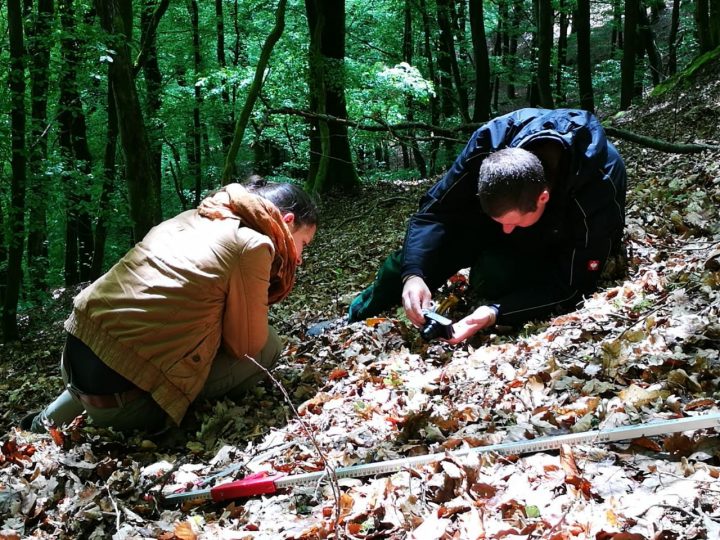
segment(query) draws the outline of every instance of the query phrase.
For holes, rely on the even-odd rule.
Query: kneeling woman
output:
[[[190,404],[198,398],[236,397],[254,384],[263,373],[248,356],[269,369],[281,354],[281,341],[268,323],[268,306],[285,298],[293,288],[296,266],[301,264],[303,248],[312,241],[318,222],[317,209],[307,194],[292,184],[267,184],[261,179],[250,185],[230,184],[202,201],[200,206],[157,225],[104,275],[75,297],[73,311],[64,326],[68,333],[60,367],[67,390],[25,426],[42,433],[48,423],[66,424],[85,410],[95,425],[125,430],[159,430],[170,421],[179,425]]]

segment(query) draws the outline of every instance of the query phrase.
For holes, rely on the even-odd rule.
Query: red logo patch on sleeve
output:
[[[598,260],[589,260],[587,264],[587,270],[591,272],[599,271],[600,267],[600,261]]]

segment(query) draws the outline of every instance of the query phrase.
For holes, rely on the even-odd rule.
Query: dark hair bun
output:
[[[265,178],[257,174],[253,174],[249,176],[246,181],[245,184],[252,188],[258,188],[266,186],[268,182]]]

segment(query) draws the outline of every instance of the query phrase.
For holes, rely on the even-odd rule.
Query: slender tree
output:
[[[539,45],[539,40],[537,24],[539,17],[539,0],[532,0],[532,25],[530,51],[530,62],[537,66],[537,60]],[[528,85],[526,94],[528,103],[532,107],[540,106],[539,90],[538,85],[538,75],[537,69],[531,73],[531,79]]]
[[[112,85],[107,86],[107,121],[105,147],[103,163],[103,181],[101,193],[99,198],[95,229],[93,255],[90,273],[90,280],[96,280],[102,274],[105,257],[105,250],[109,227],[109,219],[112,212],[110,202],[112,195],[115,190],[118,129],[118,121],[114,95]]]
[[[512,12],[508,34],[509,36],[508,60],[507,64],[509,73],[511,78],[508,83],[507,92],[510,99],[516,99],[516,89],[512,78],[516,73],[518,63],[517,58],[519,37],[522,31],[522,19],[524,15],[524,8],[522,0],[512,0]]]
[[[25,237],[24,216],[25,209],[26,171],[27,159],[25,135],[26,122],[25,101],[26,86],[25,81],[25,47],[20,0],[7,0],[7,8],[10,61],[9,86],[11,105],[10,119],[11,141],[11,204],[8,209],[8,234],[9,242],[2,322],[3,338],[5,342],[18,340],[17,311],[22,280],[22,261]]]
[[[470,121],[467,91],[463,82],[458,63],[452,24],[453,3],[449,0],[437,0],[437,19],[440,32],[440,46],[438,56],[439,66],[442,58],[442,66],[452,78],[456,90],[457,100],[451,91],[445,96],[448,102],[443,108],[448,116],[457,111],[465,123]]]
[[[559,18],[558,31],[557,59],[555,92],[560,102],[566,101],[563,85],[563,72],[564,68],[567,63],[568,35],[568,7],[564,0],[558,0],[558,14]]]
[[[92,261],[93,243],[92,221],[89,214],[90,200],[89,182],[92,172],[92,157],[88,141],[87,124],[75,66],[80,66],[84,44],[77,29],[78,23],[75,13],[74,0],[60,0],[58,5],[62,30],[61,47],[61,73],[59,79],[59,105],[58,118],[60,151],[63,158],[63,168],[62,175],[67,207],[65,237],[65,255],[64,276],[66,285],[73,285],[89,279]]]
[[[592,80],[592,71],[590,41],[590,0],[578,0],[574,26],[577,33],[577,65],[578,83],[580,103],[582,108],[593,113],[595,108],[594,101],[594,96]]]
[[[161,220],[160,200],[156,196],[156,184],[159,180],[154,173],[151,148],[148,139],[143,116],[133,76],[133,72],[129,54],[130,28],[126,28],[120,9],[131,10],[131,0],[97,0],[97,7],[103,29],[107,34],[108,44],[107,53],[112,59],[110,66],[110,84],[112,84],[118,114],[120,138],[126,165],[126,175],[134,239],[139,240],[148,232],[150,228]]]
[[[661,80],[663,71],[662,66],[662,61],[656,44],[655,35],[652,29],[650,21],[647,14],[647,9],[642,0],[640,0],[638,26],[639,36],[644,51],[647,56],[651,77],[654,85],[659,84]]]
[[[436,57],[440,99],[440,111],[443,118],[450,118],[456,110],[455,97],[452,88],[452,71],[451,54],[447,46],[443,45],[452,42],[452,35],[449,34],[448,9],[448,4],[449,0],[440,0],[436,2],[437,6],[436,16],[440,32],[440,45],[437,49]]]
[[[30,282],[30,296],[47,290],[47,275],[49,263],[48,254],[47,208],[50,189],[47,177],[44,173],[48,151],[47,135],[48,131],[48,89],[52,23],[54,15],[54,7],[53,0],[37,0],[37,12],[32,15],[28,33],[28,53],[30,61],[31,131],[29,154],[29,194],[27,202],[29,209],[27,253],[27,265]]]
[[[145,84],[146,91],[145,108],[145,118],[147,118],[148,136],[155,177],[159,179],[161,175],[162,151],[162,133],[159,116],[162,105],[162,93],[163,81],[158,57],[157,36],[157,26],[169,3],[169,0],[163,0],[156,4],[155,0],[144,0],[141,13],[141,30],[142,56],[136,60],[133,71],[136,75],[141,68]],[[160,183],[156,182],[156,197],[160,197]],[[132,25],[132,20],[125,20],[125,26]]]
[[[348,118],[345,97],[345,0],[305,0],[310,36],[309,58],[310,74],[310,104],[313,111],[343,119]],[[346,125],[342,123],[328,123],[323,120],[311,121],[310,146],[310,166],[306,186],[309,191],[318,193],[334,190],[350,191],[357,188],[360,182],[352,158]]]
[[[710,24],[710,16],[709,11],[712,4],[718,0],[695,0],[695,19],[697,40],[700,48],[700,52],[707,52],[713,49],[713,43]]]
[[[611,0],[613,17],[612,27],[611,48],[611,52],[614,52],[616,48],[622,50],[624,46],[623,31],[623,4],[624,0]]]
[[[232,141],[233,129],[233,117],[231,108],[230,95],[227,78],[223,76],[220,81],[221,89],[220,95],[223,106],[222,115],[218,122],[218,129],[224,154],[226,154]],[[227,63],[225,47],[225,26],[224,17],[223,0],[215,0],[216,32],[216,55],[218,66],[221,70],[225,70]]]
[[[677,54],[678,38],[679,22],[680,0],[673,0],[670,30],[668,38],[668,53],[667,68],[666,72],[669,77],[675,74],[677,70]]]
[[[624,110],[630,107],[633,98],[635,94],[635,70],[637,49],[636,44],[636,34],[639,9],[639,0],[625,0],[624,42],[623,53],[621,64],[621,85],[620,108]]]
[[[197,82],[201,72],[201,56],[199,22],[199,10],[197,0],[189,0],[188,5],[191,26],[194,75],[193,92],[194,98],[191,128],[188,134],[188,146],[190,150],[188,158],[189,166],[194,180],[195,206],[200,204],[203,189],[202,182],[201,155],[201,138],[202,134],[201,117],[202,98],[201,89]]]
[[[711,45],[713,49],[720,46],[720,2],[717,0],[711,0],[709,7],[709,29]]]
[[[540,106],[547,108],[553,108],[554,106],[551,83],[551,65],[553,45],[553,28],[554,14],[551,0],[538,0],[537,19],[538,51],[538,59],[537,78]]]
[[[490,91],[491,95],[491,109],[499,110],[499,99],[501,80],[501,72],[508,78],[506,87],[509,95],[512,84],[512,79],[508,75],[508,71],[507,67],[509,60],[508,50],[509,50],[508,22],[507,4],[505,0],[500,0],[498,7],[499,14],[497,19],[497,23],[493,40],[492,56],[500,58],[501,69],[497,70],[492,79]]]
[[[265,70],[268,64],[274,47],[284,31],[287,0],[279,0],[276,10],[275,23],[273,28],[267,37],[262,48],[255,71],[254,78],[251,84],[242,110],[236,124],[233,138],[225,160],[222,176],[223,183],[229,182],[235,173],[235,161],[248,124],[251,113],[258,98],[262,87]]]
[[[473,49],[473,54],[475,62],[475,92],[473,116],[472,118],[473,122],[483,122],[489,119],[491,113],[490,109],[491,97],[489,81],[491,77],[489,59],[486,38],[484,21],[483,4],[482,0],[470,0],[469,5],[469,16]]]
[[[440,81],[440,76],[435,68],[432,43],[432,34],[429,14],[427,9],[426,0],[418,0],[423,26],[423,51],[427,64],[427,70],[429,78],[435,88],[442,88]],[[430,97],[430,117],[433,125],[438,125],[440,120],[441,112],[440,96],[436,94]],[[439,145],[438,140],[434,139],[430,145],[430,157],[428,170],[429,174],[434,174],[436,170]]]
[[[408,65],[412,65],[414,45],[413,38],[413,19],[412,0],[405,0],[403,14],[404,12],[403,49],[403,59]],[[414,132],[410,131],[408,135],[409,143],[414,161],[422,178],[427,177],[427,166],[423,155],[415,138]],[[413,97],[410,94],[406,99],[406,119],[409,123],[414,121],[414,110],[415,106]]]

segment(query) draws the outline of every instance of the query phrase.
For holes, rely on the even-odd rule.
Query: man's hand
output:
[[[467,339],[479,331],[494,324],[496,319],[496,311],[492,308],[488,306],[480,306],[471,314],[453,325],[454,336],[446,343],[453,344],[457,344]]]
[[[424,324],[424,317],[422,313],[422,309],[430,307],[432,298],[431,292],[422,278],[418,276],[412,276],[404,284],[402,295],[402,304],[407,316],[412,323],[419,327]]]

